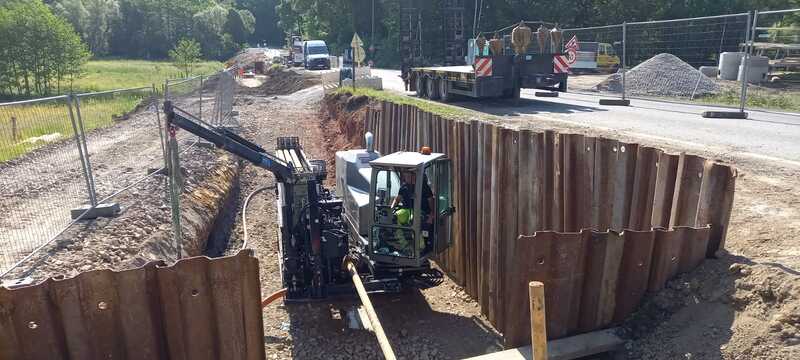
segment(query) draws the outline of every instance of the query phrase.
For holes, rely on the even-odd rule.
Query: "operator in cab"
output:
[[[415,205],[414,201],[416,184],[416,174],[411,171],[404,171],[400,173],[401,186],[396,197],[392,201],[391,206],[397,219],[399,225],[410,226],[413,224],[413,213]],[[428,181],[427,176],[423,175],[422,194],[420,208],[422,219],[422,231],[431,232],[434,220],[434,215],[431,210],[434,209],[434,196]],[[420,249],[424,254],[430,246],[425,238],[418,245]]]

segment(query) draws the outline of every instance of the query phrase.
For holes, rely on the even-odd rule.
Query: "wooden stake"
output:
[[[547,341],[546,328],[545,307],[544,284],[533,280],[529,285],[531,324],[532,356],[532,360],[545,360],[548,358],[547,353]]]

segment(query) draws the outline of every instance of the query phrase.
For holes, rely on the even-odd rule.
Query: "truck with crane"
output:
[[[420,97],[447,102],[457,95],[475,98],[519,98],[522,88],[540,89],[555,92],[566,92],[569,68],[568,57],[562,51],[561,31],[556,27],[548,29],[543,22],[536,32],[532,32],[525,22],[521,22],[510,34],[502,37],[496,32],[493,39],[487,41],[482,35],[467,42],[468,53],[464,61],[469,65],[459,66],[429,67],[412,67],[404,77],[411,91],[415,91]]]

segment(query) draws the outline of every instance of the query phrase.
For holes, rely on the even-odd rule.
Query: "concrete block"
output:
[[[106,203],[100,204],[93,208],[89,205],[85,205],[77,208],[71,209],[71,216],[74,221],[79,218],[83,220],[90,219],[95,219],[101,217],[114,217],[120,212],[120,208],[119,204],[115,203]]]
[[[630,100],[628,99],[600,99],[599,102],[600,105],[621,106],[629,106],[630,104]]]
[[[734,111],[706,111],[702,113],[702,117],[707,118],[713,118],[734,119],[747,119],[748,113],[744,112]]]

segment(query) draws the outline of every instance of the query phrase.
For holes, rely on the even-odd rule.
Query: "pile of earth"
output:
[[[304,71],[297,71],[279,66],[270,66],[267,70],[261,85],[257,87],[249,88],[241,88],[240,92],[243,92],[249,95],[259,95],[263,96],[280,95],[287,95],[322,83],[319,75]]]
[[[714,80],[704,76],[701,72],[672,54],[661,53],[645,61],[625,73],[625,83],[626,93],[630,95],[637,95],[683,97],[697,97],[717,94],[721,90],[719,85]],[[597,85],[597,89],[603,91],[622,92],[622,73],[614,73]]]

